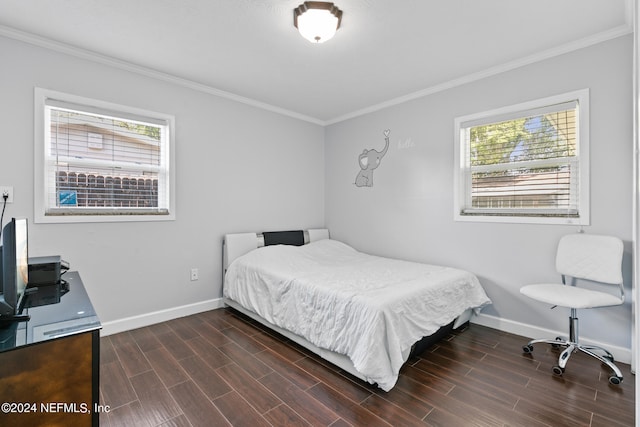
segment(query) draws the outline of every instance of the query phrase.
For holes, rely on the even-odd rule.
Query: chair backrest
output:
[[[622,271],[623,243],[618,237],[577,233],[562,237],[557,248],[556,263],[556,269],[561,274],[577,278],[584,279],[610,284],[623,284]]]

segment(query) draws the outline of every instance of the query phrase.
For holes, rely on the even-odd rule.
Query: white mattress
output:
[[[451,322],[468,308],[479,308],[491,302],[474,275],[462,270],[372,256],[357,251],[343,243],[327,239],[301,246],[276,245],[256,249],[232,261],[225,276],[224,295],[259,315],[271,323],[300,335],[316,346],[347,355],[365,379],[387,391],[395,385],[401,365],[405,362],[414,343]]]

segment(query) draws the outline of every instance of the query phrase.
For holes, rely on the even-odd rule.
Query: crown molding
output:
[[[9,38],[68,55],[102,64],[187,88],[234,101],[265,110],[322,126],[326,125],[324,121],[253,99],[238,95],[187,79],[161,72],[151,68],[142,66],[67,44],[59,42],[0,24],[0,35]]]
[[[194,90],[234,101],[279,114],[325,127],[430,95],[460,86],[535,63],[633,33],[633,22],[629,11],[625,24],[603,32],[513,61],[496,66],[433,86],[327,120],[323,120],[285,109],[253,99],[241,96],[206,85],[135,64],[74,46],[49,39],[6,26],[0,25],[0,35],[61,53],[99,63]]]
[[[548,59],[597,44],[633,33],[633,24],[628,22],[623,25],[614,28],[594,35],[525,57],[458,78],[415,92],[377,104],[325,121],[324,125],[326,126],[348,120],[410,101],[470,83]]]

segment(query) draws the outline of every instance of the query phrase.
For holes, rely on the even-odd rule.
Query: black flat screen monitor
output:
[[[0,297],[0,318],[4,316],[9,317],[20,314],[22,307],[22,302],[28,282],[28,244],[27,219],[17,219],[13,218],[2,230],[1,264],[2,272],[0,276],[2,280],[2,294]]]

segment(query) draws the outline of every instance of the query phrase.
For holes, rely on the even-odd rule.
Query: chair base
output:
[[[598,360],[610,368],[614,374],[609,377],[609,382],[614,385],[619,385],[623,380],[623,376],[620,370],[614,363],[614,358],[612,354],[603,347],[582,345],[578,343],[578,325],[577,310],[572,307],[569,319],[569,324],[570,336],[568,340],[558,336],[554,339],[535,339],[528,342],[523,348],[523,352],[527,354],[533,352],[533,345],[539,343],[546,343],[558,348],[565,347],[558,359],[558,364],[552,368],[554,374],[561,376],[564,372],[565,368],[570,356],[577,351],[584,353]],[[602,352],[604,356],[597,353],[595,351]]]
[[[612,354],[604,348],[596,346],[587,346],[558,337],[555,339],[535,339],[528,342],[523,348],[523,352],[527,354],[533,352],[533,344],[544,343],[549,344],[555,347],[565,347],[558,359],[558,364],[552,368],[554,374],[561,376],[564,372],[565,368],[570,356],[575,352],[579,351],[592,357],[598,360],[609,367],[614,372],[609,378],[609,382],[614,385],[619,385],[623,380],[623,376],[620,370],[614,363],[614,358]],[[599,354],[594,351],[602,352],[604,355]]]

